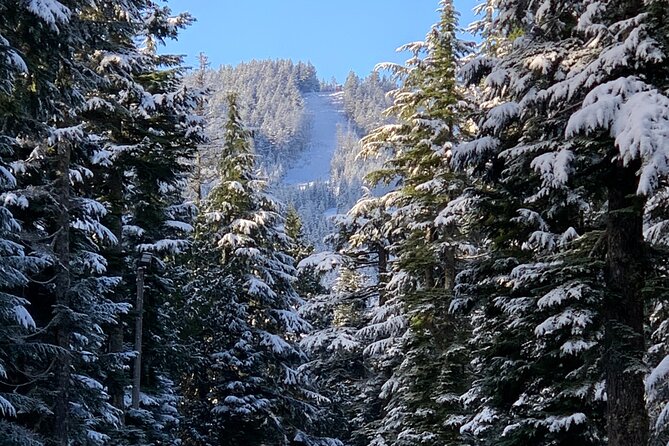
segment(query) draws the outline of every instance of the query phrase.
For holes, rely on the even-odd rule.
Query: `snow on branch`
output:
[[[549,152],[538,156],[532,160],[530,167],[536,171],[541,175],[544,185],[554,188],[558,188],[566,185],[570,174],[573,171],[572,164],[574,158],[573,151],[566,149],[555,152]]]
[[[574,137],[580,134],[588,135],[600,130],[608,131],[614,141],[619,153],[619,157],[626,166],[639,158],[642,162],[639,184],[637,194],[649,195],[658,187],[660,177],[665,176],[669,173],[669,102],[669,98],[636,77],[628,76],[597,86],[586,96],[582,108],[570,117],[566,130],[566,137]]]
[[[30,0],[27,5],[28,10],[46,23],[54,31],[58,32],[57,22],[66,23],[69,21],[71,14],[71,10],[61,3],[55,0]]]

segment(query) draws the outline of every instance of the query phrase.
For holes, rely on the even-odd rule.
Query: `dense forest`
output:
[[[669,444],[669,13],[665,0],[483,1],[470,28],[477,41],[462,41],[452,0],[442,0],[424,40],[400,48],[409,54],[406,64],[383,64],[364,78],[352,72],[342,85],[320,81],[312,63],[286,60],[255,61],[212,69],[202,54],[199,66],[189,72],[181,57],[164,54],[162,45],[194,21],[155,1],[3,0],[0,9],[0,446],[258,445],[327,446],[659,446]],[[317,95],[341,107],[346,125],[338,128],[329,179],[306,184],[284,185],[285,175],[308,146],[313,118],[305,107]]]

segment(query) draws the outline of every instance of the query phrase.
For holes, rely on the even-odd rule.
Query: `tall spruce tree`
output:
[[[309,359],[301,368],[313,377],[320,393],[328,398],[327,413],[319,422],[320,433],[340,439],[344,444],[361,445],[368,443],[357,431],[363,426],[365,411],[369,409],[371,401],[360,398],[368,376],[365,358],[362,353],[364,345],[356,334],[365,322],[365,309],[364,288],[360,275],[347,267],[345,257],[331,252],[322,252],[306,258],[297,266],[301,270],[313,271],[321,280],[321,292],[309,296],[300,308],[300,313],[312,324],[312,330],[300,340],[300,345],[309,355]]]
[[[645,296],[648,305],[649,313],[648,317],[651,334],[649,341],[647,358],[654,368],[645,381],[647,401],[651,423],[651,438],[649,444],[653,446],[665,444],[669,439],[666,422],[667,418],[669,397],[666,377],[668,373],[667,364],[669,364],[668,335],[667,291],[667,274],[666,265],[663,260],[667,254],[667,206],[668,202],[667,197],[667,186],[663,185],[660,191],[650,198],[646,207],[646,214],[644,232],[644,236],[649,244],[649,252],[651,259],[649,266]]]
[[[58,2],[3,2],[2,34],[11,65],[26,73],[14,78],[7,72],[2,109],[3,147],[12,150],[11,166],[17,183],[4,199],[21,223],[19,239],[34,266],[21,290],[32,304],[29,311],[38,329],[15,360],[16,369],[7,379],[16,385],[15,393],[24,404],[17,421],[35,430],[50,444],[101,444],[117,433],[123,418],[123,387],[116,384],[122,381],[122,348],[107,350],[108,339],[123,331],[118,317],[130,309],[127,299],[116,298],[124,271],[119,256],[121,239],[119,225],[104,226],[119,215],[118,203],[111,203],[106,186],[121,188],[126,178],[116,178],[116,185],[109,184],[110,149],[114,142],[119,142],[118,122],[131,127],[154,91],[140,80],[148,65],[165,63],[140,51],[139,37],[159,39],[174,35],[181,22],[167,17],[169,10],[144,1],[122,3]],[[165,99],[161,105],[186,104],[179,113],[159,119],[163,139],[180,146],[182,142],[170,136],[192,132],[187,113],[191,101],[169,91],[153,99]],[[15,280],[21,280],[19,265],[17,257],[5,265]],[[171,73],[168,89],[176,90],[178,81]],[[20,257],[21,246],[14,246]],[[34,438],[26,433],[25,442]]]
[[[386,386],[388,398],[378,444],[437,444],[458,442],[462,410],[459,397],[467,388],[464,324],[456,316],[448,313],[457,269],[456,262],[462,246],[459,230],[449,219],[439,217],[450,201],[459,196],[464,186],[463,179],[452,173],[449,164],[450,150],[455,139],[462,137],[464,125],[462,92],[456,85],[456,66],[459,58],[467,52],[467,45],[455,38],[455,14],[451,2],[441,2],[441,21],[432,28],[425,41],[407,46],[414,54],[406,66],[391,66],[400,79],[401,87],[391,93],[395,104],[387,111],[398,123],[380,127],[363,140],[363,150],[370,152],[390,150],[392,155],[383,168],[372,173],[369,179],[393,184],[396,188],[384,197],[384,203],[391,215],[385,229],[393,241],[390,250],[394,257],[386,291],[388,298],[397,301],[409,325],[398,346],[404,355]]]
[[[190,334],[195,341],[198,360],[184,382],[186,417],[183,433],[183,443],[194,445],[213,444],[239,445],[253,443],[289,444],[293,440],[315,445],[320,443],[303,432],[316,417],[318,395],[310,391],[297,367],[305,357],[295,342],[310,326],[295,312],[300,299],[294,290],[295,272],[292,259],[287,253],[291,240],[284,232],[278,204],[266,191],[265,182],[257,176],[249,135],[242,125],[235,98],[232,94],[228,100],[228,116],[218,169],[219,181],[206,198],[198,229],[190,270],[196,274],[186,288],[189,297],[185,306],[191,314]]]
[[[368,444],[375,440],[388,396],[382,387],[387,383],[399,361],[401,352],[397,347],[406,328],[406,323],[399,300],[386,292],[389,267],[388,263],[390,242],[385,227],[391,217],[382,200],[368,192],[344,215],[335,218],[336,231],[328,238],[342,260],[344,267],[331,294],[334,300],[327,304],[331,311],[339,311],[358,308],[361,312],[354,317],[356,327],[355,340],[357,345],[351,353],[361,352],[363,373],[357,375],[356,392],[350,399],[352,417],[350,421],[351,441],[355,444]],[[335,334],[340,335],[340,330],[335,328]]]
[[[78,2],[48,2],[9,7],[5,19],[13,24],[9,37],[25,56],[27,72],[13,93],[16,106],[3,126],[17,141],[17,159],[13,165],[19,189],[28,201],[15,211],[23,222],[21,237],[27,251],[39,257],[45,266],[30,277],[30,284],[23,289],[33,304],[32,313],[39,329],[35,339],[55,346],[54,354],[47,360],[32,358],[23,364],[24,376],[32,376],[21,390],[44,400],[43,409],[26,412],[25,421],[53,444],[68,444],[73,441],[95,444],[105,441],[109,432],[120,419],[120,412],[108,403],[108,396],[102,383],[105,373],[101,355],[106,338],[101,326],[114,323],[117,314],[128,310],[128,306],[112,302],[107,297],[119,280],[106,274],[107,261],[100,253],[103,247],[118,241],[100,221],[107,211],[94,197],[91,164],[98,147],[98,137],[82,119],[89,94],[104,84],[101,62],[114,60],[133,51],[133,26],[126,26],[138,17],[139,4],[126,4],[121,8]],[[101,16],[115,18],[109,31],[119,36],[119,44],[106,44],[94,37]]]
[[[193,20],[186,14],[172,16],[169,9],[151,4],[142,13],[136,32],[144,41],[130,60],[127,56],[124,68],[131,73],[131,80],[105,71],[108,82],[97,101],[89,100],[88,120],[97,124],[103,145],[97,155],[96,175],[104,180],[96,190],[110,211],[105,222],[120,242],[108,248],[109,269],[122,279],[113,296],[115,301],[135,305],[137,261],[141,252],[151,252],[154,260],[146,275],[144,296],[140,409],[130,410],[128,360],[133,354],[131,322],[138,315],[134,312],[109,328],[110,336],[107,358],[111,370],[107,378],[113,404],[127,413],[125,430],[118,430],[117,441],[146,445],[158,440],[165,444],[177,441],[176,428],[178,422],[176,390],[172,387],[178,371],[172,359],[181,352],[178,340],[178,320],[172,300],[173,283],[169,276],[172,259],[188,246],[185,235],[192,230],[193,206],[184,203],[185,185],[196,145],[201,139],[201,119],[194,114],[198,103],[198,94],[182,85],[181,58],[157,54],[157,46],[167,38],[176,38],[178,31]]]
[[[8,5],[3,4],[0,8],[0,44],[2,48],[0,52],[0,118],[0,190],[3,204],[0,208],[0,262],[2,269],[0,276],[0,366],[0,437],[5,442],[17,445],[42,445],[41,439],[33,430],[23,426],[19,417],[40,407],[45,408],[42,401],[18,391],[29,379],[21,369],[27,358],[47,357],[45,350],[51,350],[46,344],[32,342],[28,336],[35,333],[36,324],[27,307],[29,303],[21,291],[27,286],[29,274],[42,266],[36,257],[29,257],[20,241],[21,224],[10,210],[12,206],[26,207],[28,203],[24,196],[16,191],[17,181],[10,164],[16,160],[19,143],[11,129],[13,121],[25,125],[26,116],[20,113],[21,106],[15,95],[21,88],[21,76],[27,74],[28,66],[21,54],[21,42],[11,36],[15,23]]]
[[[489,4],[491,13],[480,25],[486,34],[485,56],[474,60],[465,76],[475,82],[482,81],[485,113],[479,124],[480,137],[456,149],[454,159],[457,165],[469,165],[482,181],[482,190],[496,188],[479,201],[480,208],[497,206],[496,216],[507,215],[503,220],[489,218],[491,249],[484,276],[498,278],[492,281],[470,272],[488,286],[489,299],[479,310],[482,377],[475,388],[479,394],[480,410],[467,431],[482,434],[492,442],[494,434],[504,436],[508,444],[571,442],[618,445],[647,444],[648,419],[644,402],[644,306],[642,295],[648,258],[642,235],[644,204],[666,172],[665,149],[667,97],[661,92],[666,79],[665,40],[660,38],[664,14],[653,1],[639,9],[628,2],[606,2],[554,2]],[[537,342],[526,342],[532,329]]]

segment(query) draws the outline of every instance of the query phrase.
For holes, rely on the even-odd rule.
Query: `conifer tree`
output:
[[[45,406],[31,412],[25,421],[53,444],[69,444],[75,438],[83,444],[97,444],[108,438],[108,432],[120,419],[120,412],[108,403],[108,396],[102,383],[105,373],[101,355],[106,338],[100,327],[115,323],[115,315],[128,310],[128,306],[113,302],[107,297],[119,279],[107,275],[105,258],[100,255],[101,248],[118,241],[100,221],[107,211],[95,198],[92,188],[92,163],[97,147],[97,136],[81,121],[87,96],[103,84],[99,63],[117,58],[119,53],[132,50],[132,46],[105,46],[90,36],[101,14],[119,18],[112,30],[120,34],[120,42],[132,42],[132,27],[125,27],[122,23],[137,18],[134,6],[109,12],[104,5],[92,5],[85,2],[51,3],[12,9],[9,18],[15,20],[11,37],[26,55],[27,74],[14,91],[14,98],[24,98],[13,115],[24,119],[9,121],[5,127],[17,141],[17,160],[14,164],[19,189],[28,202],[14,212],[23,221],[21,237],[27,251],[39,257],[44,267],[30,276],[30,285],[24,289],[33,304],[32,314],[39,328],[37,340],[54,345],[54,353],[48,360],[32,358],[23,365],[26,375],[35,377],[21,389],[44,400]]]
[[[105,145],[98,153],[96,175],[105,179],[97,191],[111,211],[105,220],[120,242],[108,249],[109,268],[123,280],[115,290],[114,300],[135,305],[136,278],[139,254],[146,251],[152,253],[154,261],[147,271],[144,295],[140,408],[131,410],[126,395],[130,390],[127,359],[133,355],[131,344],[135,334],[129,329],[131,318],[125,318],[109,328],[110,340],[107,358],[111,369],[107,380],[114,405],[127,413],[125,430],[118,430],[117,441],[130,441],[134,444],[177,441],[175,431],[178,420],[176,405],[177,399],[173,385],[177,371],[173,362],[175,354],[179,354],[178,323],[172,300],[173,283],[169,277],[172,259],[188,246],[184,235],[193,230],[190,221],[194,212],[192,206],[184,203],[185,182],[196,145],[201,139],[201,119],[194,115],[198,100],[197,93],[182,86],[181,58],[157,54],[157,47],[164,39],[176,37],[178,30],[192,22],[189,15],[172,16],[169,9],[153,5],[143,13],[137,34],[144,37],[144,46],[137,50],[131,72],[132,82],[108,72],[109,84],[113,88],[103,100],[91,104],[87,117],[98,125]]]
[[[255,157],[251,149],[249,135],[242,125],[235,97],[230,95],[228,105],[228,116],[218,169],[219,181],[207,197],[198,230],[191,270],[197,273],[185,290],[190,296],[186,304],[192,314],[191,336],[196,339],[198,361],[184,383],[186,391],[186,420],[183,439],[186,444],[247,444],[254,442],[269,442],[275,444],[287,444],[295,438],[308,438],[302,430],[318,411],[307,396],[317,397],[307,387],[296,367],[305,357],[296,344],[297,336],[308,329],[308,325],[295,311],[300,300],[293,287],[295,276],[292,258],[287,253],[291,241],[284,231],[278,203],[267,193],[265,183],[255,172]]]
[[[0,387],[0,438],[15,445],[37,445],[43,443],[33,430],[21,425],[19,414],[29,412],[40,406],[45,407],[40,399],[27,396],[15,391],[24,384],[26,378],[21,370],[26,358],[37,356],[45,357],[44,350],[49,347],[41,343],[33,343],[27,336],[34,333],[36,324],[27,307],[29,302],[20,292],[28,283],[28,276],[41,266],[37,258],[27,256],[24,247],[20,242],[21,223],[15,217],[10,208],[14,206],[26,207],[27,201],[24,196],[16,192],[17,180],[11,169],[11,162],[16,160],[16,153],[19,143],[10,129],[10,122],[26,119],[17,111],[21,108],[15,95],[20,89],[20,77],[29,70],[16,41],[10,42],[4,35],[13,33],[14,21],[7,5],[1,5],[0,10],[0,44],[2,48],[0,52],[0,119],[0,189],[3,204],[0,208],[0,263],[2,267],[0,278],[0,372],[3,381]]]
[[[298,269],[308,268],[320,277],[322,286],[321,293],[309,296],[300,308],[300,313],[312,324],[312,330],[301,339],[300,344],[310,358],[301,368],[313,377],[319,390],[330,402],[326,405],[327,415],[319,421],[321,433],[337,438],[347,444],[366,444],[367,440],[358,430],[364,426],[366,411],[370,410],[371,400],[361,398],[368,377],[367,363],[362,353],[364,344],[357,334],[366,321],[364,291],[361,275],[347,267],[345,257],[331,252],[321,252],[313,255],[300,262]],[[332,275],[337,275],[332,283]]]
[[[358,345],[352,352],[361,351],[364,374],[358,375],[357,392],[349,401],[352,413],[350,437],[355,444],[368,444],[375,440],[388,395],[383,389],[400,359],[398,345],[406,327],[406,322],[401,310],[401,302],[386,292],[389,268],[389,254],[388,249],[391,244],[386,232],[386,226],[391,216],[382,199],[374,196],[369,191],[344,215],[335,218],[336,230],[329,238],[338,255],[342,257],[343,268],[336,287],[331,292],[332,301],[328,305],[333,312],[348,307],[362,309],[361,313],[354,318],[357,328],[355,339]]]
[[[464,181],[451,172],[449,165],[450,150],[455,139],[464,133],[462,92],[457,89],[455,71],[458,58],[467,50],[467,46],[455,38],[455,15],[451,2],[441,2],[441,21],[427,35],[425,42],[406,46],[414,53],[407,66],[391,66],[401,80],[401,87],[391,93],[395,104],[386,112],[397,119],[397,123],[378,128],[363,140],[363,150],[372,153],[390,149],[392,155],[382,168],[370,174],[369,179],[397,185],[383,200],[392,215],[385,228],[393,241],[390,250],[394,256],[386,293],[398,305],[400,314],[407,319],[408,326],[397,348],[403,352],[405,358],[394,368],[391,379],[383,386],[387,395],[386,413],[375,444],[439,444],[458,441],[462,410],[459,400],[467,385],[464,324],[456,316],[448,314],[457,269],[456,262],[462,247],[458,228],[440,214],[464,187]]]
[[[108,335],[122,332],[119,316],[131,309],[127,300],[116,297],[124,272],[120,224],[115,225],[123,211],[119,202],[125,177],[112,175],[110,149],[121,137],[115,124],[122,122],[121,129],[140,124],[134,119],[145,110],[153,85],[144,90],[142,74],[165,61],[140,53],[138,36],[160,39],[174,35],[179,25],[168,17],[169,10],[141,1],[118,4],[56,1],[3,5],[2,35],[23,57],[7,59],[26,73],[11,84],[9,107],[2,106],[3,145],[12,150],[11,167],[16,178],[15,191],[9,191],[5,202],[21,222],[15,253],[30,253],[25,262],[34,265],[23,286],[37,330],[16,361],[17,371],[8,378],[17,385],[23,406],[19,422],[34,429],[50,444],[101,444],[117,434],[123,418],[123,388],[120,384],[124,353],[120,348],[107,351]],[[192,132],[185,111],[192,105],[189,97],[180,113],[162,121],[163,139],[171,132],[175,134]],[[160,95],[172,107],[174,102],[185,103],[175,95]],[[21,281],[18,262],[12,275]],[[169,89],[177,86],[173,71]],[[109,191],[106,186],[120,190],[120,195]],[[36,437],[25,434],[26,443]],[[109,230],[103,223],[111,223]]]
[[[649,311],[648,318],[650,333],[647,358],[654,367],[645,380],[647,403],[651,422],[650,427],[651,436],[649,444],[654,446],[663,444],[668,440],[667,419],[669,397],[666,380],[668,359],[668,329],[667,297],[666,293],[668,277],[664,260],[667,254],[667,239],[666,235],[667,215],[667,186],[663,185],[659,191],[647,202],[645,219],[644,236],[649,245],[649,252],[650,258],[645,297],[649,303],[648,307]]]
[[[493,299],[481,307],[480,351],[484,354],[482,377],[475,389],[483,395],[481,410],[467,429],[475,434],[497,425],[486,436],[504,435],[508,444],[571,442],[594,444],[627,445],[648,443],[648,423],[643,394],[644,308],[642,296],[647,258],[642,235],[644,204],[666,172],[661,135],[666,133],[667,100],[660,87],[666,48],[659,36],[661,14],[654,1],[639,9],[626,2],[525,4],[509,2],[497,5],[480,25],[486,34],[485,56],[475,59],[465,74],[473,82],[483,81],[485,112],[479,123],[479,137],[455,150],[455,165],[469,165],[487,185],[498,189],[477,202],[480,207],[502,206],[494,213],[504,219],[489,219],[491,258],[480,263],[490,269],[483,276],[500,278],[488,293]],[[536,342],[525,342],[533,329]],[[491,315],[502,316],[493,327]],[[471,271],[472,282],[483,277]],[[639,99],[650,105],[637,108]]]

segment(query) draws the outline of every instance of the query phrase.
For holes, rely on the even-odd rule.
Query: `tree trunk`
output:
[[[111,400],[111,404],[116,408],[122,411],[125,411],[124,396],[124,383],[125,379],[123,370],[114,370],[110,375],[108,382],[109,392]],[[114,354],[123,352],[123,342],[124,338],[123,325],[121,320],[119,320],[117,325],[110,327],[110,353]]]
[[[638,180],[636,176],[637,166],[624,167],[618,163],[613,169],[608,188],[607,256],[605,274],[607,289],[606,300],[604,304],[606,353],[604,365],[605,369],[607,400],[607,426],[609,446],[646,446],[648,441],[648,416],[645,408],[642,363],[644,352],[643,326],[644,322],[644,308],[641,291],[644,284],[644,245],[642,231],[642,221],[644,200],[636,194]]]
[[[58,445],[65,446],[69,445],[70,429],[70,376],[72,364],[72,358],[70,354],[71,333],[70,300],[70,276],[69,272],[70,252],[70,239],[69,235],[71,198],[69,173],[71,152],[70,143],[62,142],[57,145],[58,164],[57,169],[58,178],[55,193],[55,197],[59,204],[57,220],[58,231],[54,240],[54,253],[57,259],[55,283],[55,316],[58,320],[56,327],[56,343],[64,351],[59,354],[56,365],[56,395],[54,404],[55,426],[55,437]]]
[[[378,286],[379,292],[379,305],[384,305],[386,301],[386,292],[385,288],[387,276],[387,272],[388,254],[384,246],[381,243],[377,244],[378,266],[378,274],[379,282]]]
[[[202,194],[202,185],[203,181],[202,176],[202,167],[201,154],[198,148],[195,157],[195,163],[191,180],[192,184],[191,186],[193,193],[196,206],[199,207],[203,199]]]
[[[107,272],[111,276],[123,277],[124,269],[122,234],[123,195],[122,180],[122,172],[115,168],[110,171],[109,197],[110,205],[109,219],[107,226],[119,242],[109,247],[107,252],[108,264]],[[124,393],[125,371],[121,369],[114,369],[110,373],[107,381],[112,405],[118,409],[124,412]],[[110,338],[109,345],[109,352],[113,355],[123,352],[124,334],[122,316],[118,316],[117,324],[109,327]],[[116,291],[114,298],[115,303],[127,300],[124,288]]]
[[[435,276],[436,262],[436,258],[434,263],[430,262],[429,264],[425,265],[423,272],[424,280],[423,286],[428,290],[435,288],[436,284]],[[428,250],[433,245],[437,238],[436,235],[436,231],[433,231],[433,228],[427,228],[425,235],[425,240],[424,244],[418,244],[411,247],[411,249],[416,249],[420,251]]]
[[[443,266],[444,270],[444,289],[451,293],[453,292],[455,284],[455,277],[456,273],[455,264],[455,247],[448,247],[444,255],[444,262]]]
[[[140,403],[141,386],[142,364],[142,349],[143,327],[143,310],[144,288],[144,280],[145,266],[140,266],[137,270],[137,298],[135,308],[136,313],[135,320],[135,349],[136,355],[134,360],[133,375],[132,402],[132,408],[136,410],[139,409]]]

